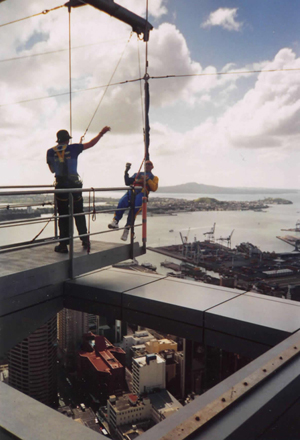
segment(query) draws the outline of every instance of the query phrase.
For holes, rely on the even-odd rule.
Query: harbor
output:
[[[228,246],[208,240],[200,241],[195,240],[194,242],[183,242],[177,245],[154,247],[148,247],[149,250],[179,261],[181,263],[166,260],[160,265],[171,270],[167,275],[182,278],[192,278],[197,281],[244,290],[253,291],[267,295],[299,300],[300,296],[300,252],[296,251],[286,252],[263,252],[256,246],[248,242],[243,242],[232,249]]]

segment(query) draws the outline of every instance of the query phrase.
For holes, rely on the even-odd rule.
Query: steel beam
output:
[[[70,7],[74,7],[81,6],[84,4],[88,4],[108,14],[129,25],[132,27],[133,32],[144,35],[144,41],[149,41],[149,34],[153,27],[148,21],[137,15],[125,8],[116,3],[112,0],[85,0],[83,3],[79,0],[71,0],[64,5]]]

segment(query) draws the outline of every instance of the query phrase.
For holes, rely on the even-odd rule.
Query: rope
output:
[[[140,89],[141,105],[142,123],[143,133],[144,131],[144,112],[143,101],[142,88],[142,84],[140,80]],[[140,78],[142,77],[141,70],[141,62],[140,58],[139,43],[139,38],[137,38],[138,57],[138,61],[139,73]]]
[[[87,91],[89,91],[101,88],[119,85],[121,85],[134,82],[140,81],[144,78],[137,78],[137,79],[121,81],[116,83],[114,83],[107,85],[97,86],[89,88],[76,90],[72,92],[72,94]],[[0,104],[0,108],[1,107],[20,104],[34,101],[46,99],[51,98],[68,95],[70,93],[68,92],[62,92],[64,93],[55,94],[47,96],[19,101],[17,102],[4,104]]]
[[[90,214],[91,210],[90,205],[91,207],[91,202],[90,191],[89,194],[89,208],[88,223],[88,233],[90,236]]]
[[[90,229],[91,205],[91,193],[89,190],[89,209],[88,222],[88,226],[87,230],[88,234],[88,243],[87,252],[89,255],[90,251]],[[95,197],[95,190],[92,186],[91,190],[93,193],[93,206],[92,221],[94,221],[96,220],[96,216]]]
[[[206,73],[192,74],[169,75],[161,76],[152,76],[148,78],[151,79],[158,79],[177,78],[191,77],[202,76],[212,76],[231,75],[244,74],[263,73],[282,72],[295,71],[299,71],[300,69],[300,68],[285,68],[281,69],[269,69],[241,71],[223,72]]]
[[[148,40],[146,41],[145,58],[145,76],[147,75],[148,67]],[[146,0],[146,20],[148,23],[148,0]]]
[[[140,173],[141,169],[146,157],[144,156],[143,160],[142,161],[139,169],[137,174],[135,178],[135,182],[137,180]],[[144,181],[145,183],[145,175],[144,177]],[[144,188],[145,188],[145,184],[144,183]]]
[[[45,10],[39,13],[31,15],[31,16],[26,17],[13,21],[4,24],[0,24],[0,27],[6,26],[18,22],[31,18],[41,15],[44,15],[48,13],[61,8],[65,6],[66,5],[60,5],[62,6],[58,6],[51,9]]]
[[[72,78],[71,73],[72,75],[71,68],[71,8],[72,7],[68,6],[69,20],[69,97],[70,117],[70,135],[72,138]]]
[[[32,242],[36,240],[41,234],[52,220],[53,217],[55,217],[53,214],[52,218],[50,218],[43,228],[41,230],[31,241]]]
[[[93,208],[92,221],[96,221],[96,213],[95,198],[95,192],[94,188],[92,188],[93,192]]]
[[[91,124],[94,119],[99,108],[108,89],[108,88],[111,84],[111,82],[115,74],[122,59],[128,44],[130,42],[133,32],[132,30],[119,60],[111,76],[108,84],[107,84],[105,89],[100,100],[92,117],[83,135],[80,140],[80,143],[82,143],[88,130],[89,130]]]
[[[0,63],[5,62],[20,60],[33,57],[41,56],[59,53],[60,52],[69,51],[69,47],[64,49],[60,49],[53,51],[35,53],[30,55],[27,55],[16,57],[4,59],[0,59]],[[106,43],[117,42],[120,44],[120,41],[115,39],[113,40],[108,40],[95,43],[93,43],[77,46],[73,46],[71,50],[78,49],[93,46]]]
[[[145,147],[144,152],[144,156],[137,174],[135,178],[135,183],[138,178],[140,174],[142,166],[145,161],[147,154],[146,148],[145,129],[145,124],[144,126],[144,143]],[[148,42],[146,42],[145,62],[145,74],[144,79],[146,82],[147,78],[148,60]],[[146,171],[145,169],[143,183],[144,194],[146,194]],[[148,22],[148,0],[146,2],[146,19]],[[140,63],[139,50],[138,52],[139,66],[139,71],[141,77],[140,67]],[[143,122],[145,122],[144,117],[144,112],[143,115]],[[140,86],[141,95],[142,97],[142,91]],[[143,110],[143,105],[142,108]],[[145,116],[146,118],[146,113]]]

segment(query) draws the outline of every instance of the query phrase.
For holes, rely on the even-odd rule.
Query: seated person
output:
[[[159,179],[155,176],[151,172],[154,167],[152,162],[148,159],[145,163],[145,172],[136,173],[131,177],[129,177],[128,172],[132,164],[127,163],[126,165],[124,177],[125,183],[126,186],[132,185],[135,187],[143,187],[142,189],[136,190],[134,219],[140,211],[142,206],[142,200],[144,196],[148,197],[149,192],[151,191],[155,192],[158,188],[158,183]],[[131,196],[132,194],[132,190],[129,190],[120,200],[118,204],[118,209],[115,213],[112,222],[108,226],[108,228],[113,229],[119,229],[119,221],[122,219],[125,209],[130,207]],[[131,211],[129,211],[125,227],[121,238],[124,242],[127,240],[131,223]],[[146,186],[144,189],[144,178],[146,174]]]

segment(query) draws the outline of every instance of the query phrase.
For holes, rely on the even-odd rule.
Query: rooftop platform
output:
[[[4,253],[0,253],[0,284],[1,300],[6,293],[15,295],[41,288],[47,285],[62,282],[66,280],[70,277],[70,262],[69,255],[54,252],[54,248],[57,243],[24,249],[16,251],[8,251]],[[123,244],[95,241],[91,242],[90,254],[82,246],[78,240],[74,242],[73,277],[118,263],[131,258],[130,244]],[[144,252],[138,243],[134,243],[134,247],[133,251],[135,257],[143,254]]]
[[[73,276],[78,276],[82,274],[130,259],[132,255],[131,245],[92,241],[90,253],[82,248],[81,244],[78,240],[74,242],[74,257],[71,261],[68,254],[62,254],[54,252],[54,244],[39,246],[0,254],[0,356],[26,337],[58,312],[64,307],[64,282],[70,278],[71,264]],[[138,256],[144,253],[143,248],[137,243],[133,243],[133,256]],[[14,325],[18,321],[18,326]]]

